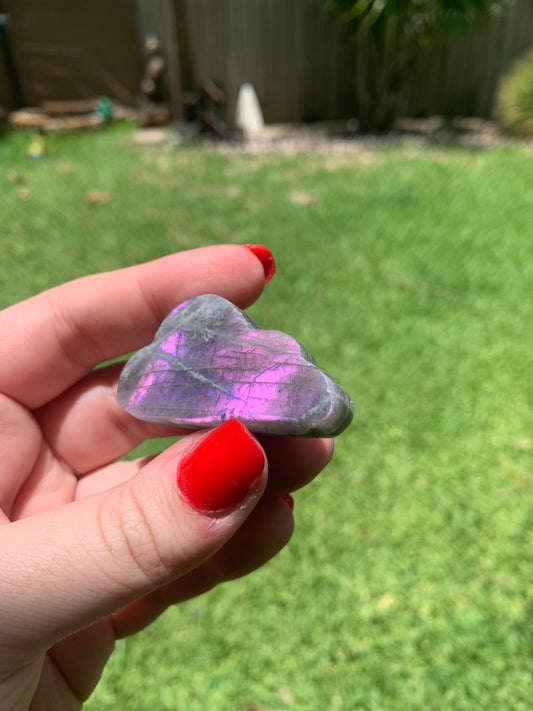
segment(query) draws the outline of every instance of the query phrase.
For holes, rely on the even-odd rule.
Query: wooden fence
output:
[[[1,46],[0,57],[0,108],[16,105],[18,93],[27,107],[51,99],[84,99],[107,95],[121,104],[135,104],[141,69],[135,8],[133,0],[112,0],[112,9],[108,0],[1,0],[0,4],[6,20],[6,34],[14,69],[14,77],[5,71],[5,45]]]

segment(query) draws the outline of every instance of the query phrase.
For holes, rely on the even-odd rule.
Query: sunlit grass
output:
[[[289,547],[264,570],[171,611],[148,631],[121,643],[88,709],[168,709],[244,711],[249,703],[272,709],[418,710],[529,709],[533,675],[533,351],[531,286],[533,282],[533,162],[530,150],[513,146],[484,153],[452,149],[424,150],[401,146],[338,156],[265,156],[228,155],[167,145],[152,149],[133,147],[126,130],[47,140],[45,158],[33,164],[25,153],[27,136],[9,136],[0,143],[0,300],[3,305],[69,278],[215,242],[262,242],[270,246],[278,262],[278,274],[251,313],[262,325],[289,331],[351,392],[356,406],[356,423],[340,437],[331,467],[296,498],[296,534]],[[87,203],[88,191],[107,191],[109,203]]]

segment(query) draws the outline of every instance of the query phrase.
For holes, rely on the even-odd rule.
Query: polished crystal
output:
[[[245,313],[228,301],[218,296],[209,294],[189,299],[175,308],[162,323],[152,343],[132,356],[123,370],[118,387],[118,397],[121,404],[129,413],[140,419],[192,428],[213,427],[229,418],[237,418],[254,433],[315,437],[337,435],[349,425],[353,416],[353,405],[348,395],[339,383],[318,367],[310,354],[293,338],[282,332],[263,329]]]

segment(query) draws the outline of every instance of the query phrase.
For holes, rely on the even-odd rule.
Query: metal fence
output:
[[[410,94],[410,113],[464,115],[491,117],[494,107],[494,99],[501,79],[517,59],[533,48],[533,2],[529,0],[515,0],[514,5],[499,19],[490,23],[474,32],[464,36],[458,35],[448,39],[440,38],[417,62],[413,76]]]
[[[208,78],[219,79],[226,86],[231,112],[240,84],[250,81],[256,89],[267,121],[294,121],[345,117],[355,113],[356,51],[333,18],[326,12],[324,0],[175,0],[178,17],[178,35],[181,47],[184,85],[200,83]],[[491,117],[499,80],[515,60],[533,46],[533,1],[515,0],[514,4],[503,16],[468,34],[436,39],[430,48],[420,52],[409,87],[408,114],[413,115],[466,115]],[[164,0],[137,0],[139,24],[141,32],[150,24],[155,31],[164,36],[166,30],[157,24],[165,19]]]
[[[219,80],[228,93],[228,119],[232,118],[238,89],[243,82],[251,82],[256,90],[267,122],[344,118],[356,114],[355,93],[357,51],[325,9],[325,0],[113,0],[111,11],[105,0],[93,0],[89,5],[81,0],[5,0],[2,6],[10,20],[8,31],[25,104],[38,103],[45,99],[89,98],[103,93],[122,103],[135,103],[142,66],[140,59],[141,39],[150,32],[159,35],[167,54],[168,77],[185,91],[197,88],[208,79]],[[409,88],[408,114],[414,116],[433,114],[491,116],[498,83],[513,61],[533,45],[533,0],[517,0],[505,16],[468,35],[437,39],[429,50],[419,54]],[[0,106],[8,107],[13,95],[0,55]]]

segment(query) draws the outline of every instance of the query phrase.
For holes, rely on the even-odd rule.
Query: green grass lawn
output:
[[[0,137],[0,301],[2,306],[62,281],[91,272],[116,268],[174,251],[214,243],[267,243],[276,257],[279,272],[251,313],[263,326],[284,330],[298,338],[349,391],[356,405],[356,421],[338,440],[335,459],[325,473],[295,497],[296,533],[289,547],[262,571],[168,612],[147,631],[120,643],[101,684],[86,707],[89,711],[115,710],[244,711],[248,708],[300,711],[530,710],[533,684],[533,152],[522,145],[485,152],[400,146],[342,155],[263,156],[232,155],[168,145],[152,148],[133,147],[125,129],[89,135],[48,139],[44,159],[33,163],[26,155],[27,135]],[[92,205],[85,198],[90,190],[107,191],[110,202]]]

